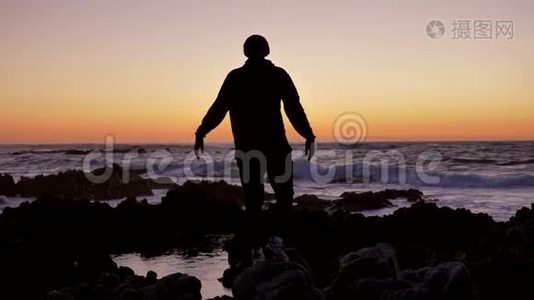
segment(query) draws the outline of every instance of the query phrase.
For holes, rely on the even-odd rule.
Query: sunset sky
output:
[[[367,120],[369,140],[415,140],[534,139],[534,0],[412,1],[235,1],[229,0],[191,1],[50,1],[0,0],[0,143],[52,143],[103,142],[107,133],[114,135],[117,141],[125,143],[152,142],[178,143],[192,142],[194,131],[216,95],[228,71],[243,64],[242,44],[250,34],[265,35],[271,46],[270,60],[289,71],[299,91],[302,102],[320,141],[330,141],[336,117],[348,111],[357,112]],[[498,38],[462,40],[452,39],[452,21],[457,20],[490,20],[495,28],[495,21],[510,20],[514,22],[513,39]],[[231,142],[229,122],[227,118],[220,127],[209,135],[207,142]],[[426,24],[434,19],[443,21],[446,31],[441,39],[432,39],[426,35]],[[286,124],[292,141],[301,141],[290,125]]]

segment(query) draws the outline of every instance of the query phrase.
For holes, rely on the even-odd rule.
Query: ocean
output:
[[[462,207],[477,212],[487,213],[497,220],[506,221],[520,208],[533,202],[534,188],[534,142],[381,142],[377,143],[361,143],[353,145],[342,145],[330,143],[318,143],[316,155],[310,163],[303,154],[303,145],[294,145],[293,158],[296,196],[304,194],[313,194],[325,199],[333,199],[346,191],[380,190],[387,188],[414,188],[422,190],[429,199],[437,200],[437,204],[455,208]],[[0,173],[12,174],[18,181],[19,177],[53,174],[64,170],[102,167],[111,162],[134,169],[148,169],[144,176],[153,178],[168,177],[178,183],[182,183],[189,179],[227,180],[232,183],[239,184],[231,145],[207,145],[206,151],[198,161],[194,156],[191,145],[113,145],[114,155],[93,155],[95,150],[104,149],[103,145],[84,144],[80,145],[0,145]],[[0,204],[12,206],[28,199],[14,198]],[[149,202],[158,202],[164,192],[156,191],[155,196],[149,198]],[[392,209],[366,212],[364,214],[379,214],[390,213]],[[111,204],[120,202],[116,200]]]
[[[347,191],[359,191],[414,188],[423,191],[429,201],[435,201],[440,206],[469,209],[474,212],[488,213],[497,221],[507,221],[518,209],[534,202],[534,142],[524,141],[486,142],[400,142],[360,143],[353,145],[342,145],[331,143],[319,143],[314,159],[308,161],[303,152],[303,145],[293,145],[293,170],[296,197],[303,194],[313,194],[325,199],[334,199]],[[237,168],[233,159],[234,153],[231,145],[219,144],[206,144],[206,151],[198,161],[195,157],[191,145],[113,145],[80,144],[76,145],[0,145],[0,172],[12,175],[17,181],[23,176],[30,177],[42,174],[46,175],[72,169],[90,170],[115,163],[127,168],[144,170],[143,176],[154,179],[166,177],[178,183],[188,180],[225,180],[231,183],[239,184]],[[143,274],[148,270],[154,270],[161,276],[175,272],[184,272],[196,275],[201,279],[203,286],[202,293],[205,298],[229,293],[217,280],[227,266],[226,255],[218,241],[212,250],[192,253],[177,250],[157,257],[144,257],[135,253],[114,255],[114,259],[121,265],[128,265],[138,273]],[[407,201],[395,200],[396,207],[362,212],[366,215],[382,215],[390,213],[399,207],[411,205]],[[33,199],[20,197],[6,198],[0,195],[0,209],[9,206],[18,206],[21,202]],[[151,203],[158,203],[166,190],[154,190],[154,196],[145,197]],[[110,205],[116,205],[123,199],[110,199]],[[107,148],[108,152],[99,152]]]

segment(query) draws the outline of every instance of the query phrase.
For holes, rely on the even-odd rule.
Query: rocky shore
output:
[[[9,196],[31,197],[54,196],[72,199],[107,200],[120,199],[128,197],[147,196],[153,195],[152,189],[162,189],[173,188],[174,185],[170,179],[160,178],[153,180],[143,178],[139,175],[147,172],[144,170],[130,170],[126,171],[118,165],[114,164],[109,168],[102,168],[96,169],[89,173],[86,173],[80,170],[70,170],[51,175],[39,175],[35,177],[22,177],[17,183],[10,174],[0,174],[0,195]],[[103,176],[105,172],[109,172],[103,182],[94,182],[89,180],[90,176],[98,177]]]
[[[140,196],[132,189],[133,194],[114,208],[103,202],[90,201],[91,197],[68,197],[80,188],[69,188],[69,180],[30,203],[26,202],[16,208],[6,208],[0,216],[0,299],[200,299],[201,284],[196,278],[179,273],[160,278],[152,272],[143,276],[136,275],[126,266],[118,267],[110,257],[111,253],[138,252],[156,254],[180,245],[189,239],[207,234],[236,234],[225,245],[230,267],[221,277],[221,283],[232,289],[234,299],[506,299],[534,299],[534,216],[534,207],[521,209],[508,222],[495,222],[489,215],[472,213],[468,210],[439,207],[417,190],[388,190],[379,192],[357,193],[349,191],[336,200],[328,201],[305,195],[295,199],[295,207],[282,245],[265,239],[265,260],[253,263],[240,235],[244,220],[240,188],[221,182],[187,183],[171,188],[160,204],[153,205],[132,196]],[[366,217],[356,212],[363,210],[394,206],[398,198],[414,202],[411,206],[384,217]],[[13,191],[9,178],[5,175],[0,178],[0,194]],[[271,214],[267,203],[266,211],[267,225]]]

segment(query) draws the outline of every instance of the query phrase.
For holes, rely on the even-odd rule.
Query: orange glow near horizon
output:
[[[469,4],[459,0],[444,3],[435,1],[382,1],[376,4],[366,1],[290,2],[280,1],[258,4],[247,1],[197,1],[186,4],[175,1],[132,2],[126,1],[9,1],[0,3],[0,143],[103,143],[107,134],[113,134],[119,143],[191,143],[195,129],[216,95],[227,72],[243,64],[242,43],[247,36],[256,33],[266,36],[271,45],[271,60],[288,71],[297,85],[305,110],[320,141],[333,141],[333,126],[337,117],[348,111],[356,111],[367,120],[369,141],[456,140],[533,140],[534,135],[534,4],[530,1],[475,1]],[[489,20],[514,20],[514,38],[510,40],[452,40],[450,31],[452,19]],[[430,39],[425,32],[426,23],[433,19],[443,20],[447,31],[442,39]],[[229,123],[227,118],[208,138],[207,142],[228,142],[232,140]],[[286,128],[291,141],[302,141],[286,121]]]

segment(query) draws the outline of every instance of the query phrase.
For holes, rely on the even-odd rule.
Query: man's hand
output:
[[[312,160],[311,159],[315,153],[316,149],[316,147],[315,138],[309,138],[311,139],[307,139],[305,145],[305,155],[308,155],[308,160]]]
[[[195,142],[194,149],[197,159],[200,159],[200,153],[203,153],[204,151],[204,144],[203,137],[199,136],[200,135],[195,135]]]

